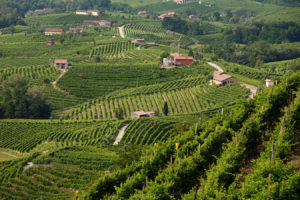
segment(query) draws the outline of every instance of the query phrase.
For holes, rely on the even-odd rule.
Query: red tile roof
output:
[[[193,57],[191,56],[175,56],[174,59],[176,60],[180,59],[181,60],[193,60]]]
[[[63,32],[63,29],[57,29],[47,28],[46,27],[45,32]]]
[[[267,79],[264,81],[269,82],[274,82],[274,81],[270,79]]]
[[[65,64],[68,63],[67,59],[55,59],[54,63],[61,63]]]

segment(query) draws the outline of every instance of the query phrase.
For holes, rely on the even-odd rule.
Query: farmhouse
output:
[[[111,22],[110,22],[106,20],[84,20],[83,22],[83,26],[87,26],[89,27],[94,26],[109,27],[111,26]]]
[[[224,71],[214,71],[213,80],[215,84],[219,86],[223,86],[229,84],[235,84],[236,82],[236,78],[231,76],[231,75],[226,74]]]
[[[54,67],[55,67],[59,69],[68,69],[69,68],[67,59],[55,59],[54,62]]]
[[[133,43],[138,43],[136,44],[144,43],[146,41],[143,39],[136,39],[131,42]]]
[[[48,40],[46,44],[48,46],[52,46],[56,43],[54,41],[50,40]]]
[[[139,10],[138,15],[147,14],[147,11],[140,11]]]
[[[270,87],[274,86],[274,81],[270,79],[266,79],[265,81],[266,85],[266,87]]]
[[[49,14],[54,12],[54,9],[50,8],[46,8],[42,9],[38,9],[34,11],[36,14]]]
[[[104,27],[110,27],[111,26],[111,22],[110,22],[106,20],[100,20],[99,22],[99,26]]]
[[[166,12],[168,13],[164,13],[158,16],[159,19],[165,19],[163,18],[168,17],[172,18],[176,16],[177,14],[174,12]]]
[[[136,111],[131,113],[131,118],[137,118],[146,117],[150,117],[155,115],[155,112],[153,111],[148,112],[142,111]]]
[[[59,35],[63,34],[63,29],[56,29],[46,28],[45,31],[45,35]]]
[[[188,66],[192,64],[193,62],[193,57],[191,56],[175,56],[174,59],[174,64],[177,66]]]
[[[84,30],[84,28],[69,28],[68,34],[69,33],[82,33]]]
[[[96,10],[78,10],[74,13],[77,15],[84,15],[99,16],[100,15],[100,11]]]

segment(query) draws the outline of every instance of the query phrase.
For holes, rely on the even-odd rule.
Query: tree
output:
[[[95,57],[95,62],[98,63],[101,61],[100,57],[98,56]]]
[[[19,76],[15,76],[8,79],[1,84],[0,89],[0,118],[25,118],[44,119],[50,117],[51,109],[50,105],[47,101],[47,97],[43,93],[42,91],[37,88],[28,88],[28,81],[23,77]]]
[[[123,110],[124,109],[118,108],[116,109],[115,110],[115,117],[120,120],[124,119],[123,118],[123,112],[124,114]]]
[[[189,56],[190,56],[194,57],[194,53],[193,53],[192,49],[190,49],[188,55]]]
[[[169,112],[168,107],[168,106],[167,102],[164,102],[163,112],[165,116],[166,115],[167,116]]]

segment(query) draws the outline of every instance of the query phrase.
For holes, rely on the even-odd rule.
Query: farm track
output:
[[[125,38],[125,35],[123,30],[124,26],[124,25],[120,27],[118,27],[120,36],[121,38]]]
[[[51,84],[53,87],[53,88],[66,94],[68,95],[70,94],[66,91],[62,89],[57,86],[57,82],[62,78],[67,71],[68,70],[61,70],[60,69],[61,73],[57,78],[55,81],[51,82]]]

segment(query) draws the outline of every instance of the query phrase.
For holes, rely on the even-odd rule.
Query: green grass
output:
[[[15,158],[17,157],[7,152],[1,151],[0,152],[0,163],[1,161],[10,160]]]

